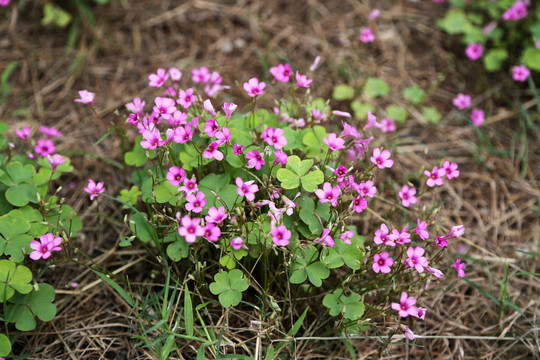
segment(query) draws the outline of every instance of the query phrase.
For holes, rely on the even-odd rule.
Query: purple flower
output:
[[[300,75],[297,70],[296,73],[296,82],[295,86],[298,88],[303,87],[309,88],[310,85],[312,81],[312,79],[309,79],[305,76],[307,75]]]
[[[230,241],[230,245],[232,246],[234,250],[238,250],[242,248],[248,249],[247,246],[243,245],[245,244],[245,241],[240,237],[236,237],[238,238],[235,238]]]
[[[395,247],[395,242],[393,237],[389,235],[389,230],[387,226],[383,223],[379,229],[375,231],[374,241],[376,245],[384,244],[388,246]]]
[[[436,236],[435,244],[440,248],[444,248],[444,247],[448,246],[448,241],[446,240],[446,236]]]
[[[462,225],[456,225],[458,226],[453,226],[447,234],[446,237],[451,238],[457,238],[463,235],[465,231],[465,227]]]
[[[63,134],[55,128],[52,127],[50,128],[44,125],[42,125],[39,130],[42,134],[43,134],[49,139],[51,139],[53,137],[59,137],[63,136]]]
[[[353,205],[353,209],[358,213],[360,213],[368,207],[367,200],[360,196],[354,198],[352,203]]]
[[[54,154],[53,156],[49,155],[47,155],[47,158],[49,162],[51,165],[52,170],[55,171],[59,165],[65,162],[66,160],[67,159],[58,154]]]
[[[176,102],[180,105],[185,109],[187,109],[196,101],[196,97],[193,94],[194,91],[193,88],[189,88],[186,90],[179,90],[179,96]]]
[[[22,129],[17,129],[15,130],[15,134],[24,141],[28,141],[27,140],[30,134],[31,130],[28,126],[26,126],[21,130]]]
[[[449,161],[445,161],[444,160],[442,169],[443,168],[448,179],[451,179],[456,178],[460,175],[460,171],[456,169],[458,168],[458,164],[454,162],[450,163]]]
[[[429,234],[427,230],[427,223],[419,218],[417,220],[417,226],[414,231],[416,232],[423,241],[427,240],[429,238]]]
[[[219,145],[218,142],[213,141],[215,142],[210,143],[205,151],[204,150],[203,157],[209,159],[210,159],[214,158],[219,161],[223,160],[224,156],[223,153],[218,150]]]
[[[221,229],[214,224],[215,223],[208,222],[204,228],[204,235],[208,241],[214,242],[218,240],[221,234]]]
[[[280,128],[269,128],[265,130],[264,130],[262,134],[263,140],[269,144],[270,145],[272,145],[278,150],[282,149],[286,144],[287,146],[287,139],[284,135],[284,130]]]

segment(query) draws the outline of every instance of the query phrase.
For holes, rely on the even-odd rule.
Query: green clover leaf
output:
[[[323,305],[330,309],[330,315],[335,316],[342,314],[346,318],[352,320],[356,320],[362,317],[363,313],[364,315],[365,305],[360,301],[361,297],[358,293],[353,293],[348,297],[343,294],[343,289],[336,289],[333,293],[325,295],[323,299]]]
[[[32,284],[29,284],[32,279],[32,273],[25,265],[19,265],[9,260],[0,260],[0,302],[4,302],[6,300],[11,298],[15,293],[17,291],[22,294],[26,294],[33,290]]]
[[[246,290],[249,286],[249,281],[244,277],[244,273],[238,269],[234,269],[229,272],[219,272],[214,277],[215,282],[210,284],[210,291],[215,295],[219,295],[219,300],[223,307],[237,306],[240,302],[242,297],[242,292]]]

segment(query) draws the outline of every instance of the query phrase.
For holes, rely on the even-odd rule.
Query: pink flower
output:
[[[400,299],[400,303],[392,303],[391,305],[392,309],[398,311],[401,317],[406,317],[410,315],[413,316],[418,316],[418,308],[413,304],[416,304],[416,299],[413,297],[408,297],[408,294],[406,292],[402,292]]]
[[[53,137],[59,137],[63,136],[63,134],[55,128],[52,127],[50,128],[44,125],[42,125],[39,130],[42,134],[43,134],[49,139],[51,139]]]
[[[235,143],[233,146],[234,154],[235,154],[239,155],[243,153],[243,145],[240,145]]]
[[[456,178],[460,175],[460,171],[456,169],[458,168],[458,164],[454,162],[450,163],[449,161],[445,161],[444,160],[442,169],[443,168],[448,179],[451,179]]]
[[[296,73],[296,82],[295,86],[298,88],[303,87],[309,88],[310,83],[311,85],[312,79],[307,79],[306,75],[300,75],[297,70]]]
[[[419,306],[418,311],[418,318],[419,320],[423,320],[425,319],[425,315],[427,311],[427,308],[420,308]]]
[[[412,341],[415,337],[413,332],[406,326],[404,326],[403,331],[404,329],[404,334],[406,338]]]
[[[266,83],[262,82],[259,82],[257,78],[252,78],[247,81],[249,82],[244,82],[243,87],[244,89],[250,97],[255,97],[263,94]]]
[[[169,73],[171,80],[175,81],[179,81],[182,77],[182,73],[176,68],[172,67],[170,68],[169,69]]]
[[[54,152],[56,148],[52,140],[48,139],[38,139],[37,142],[36,146],[34,147],[34,151],[42,156],[42,157],[46,157]]]
[[[351,240],[354,236],[354,232],[350,230],[348,230],[338,236],[338,238],[342,240],[345,244],[351,244]]]
[[[86,104],[90,106],[93,106],[93,102],[95,95],[95,94],[90,92],[86,90],[82,90],[78,92],[80,97],[79,99],[75,99],[74,102],[78,102]]]
[[[399,196],[401,200],[404,207],[408,207],[412,204],[413,204],[417,203],[418,199],[415,195],[417,190],[413,187],[409,188],[409,186],[405,184],[399,193]]]
[[[47,158],[49,162],[51,165],[52,171],[55,171],[59,165],[65,162],[66,160],[67,159],[58,154],[54,154],[53,156],[49,155],[47,155]]]
[[[485,122],[485,118],[484,111],[480,109],[474,108],[473,107],[471,114],[471,120],[475,126],[479,126],[483,124]]]
[[[392,132],[396,131],[396,127],[395,122],[391,119],[387,118],[383,118],[381,121],[380,125],[380,129],[382,133]]]
[[[466,56],[470,59],[474,61],[482,57],[483,53],[483,48],[482,44],[474,43],[470,43],[467,47],[465,51]]]
[[[444,248],[444,247],[448,246],[448,241],[447,241],[445,236],[436,236],[435,244],[440,248]]]
[[[58,246],[62,243],[62,239],[59,237],[55,237],[52,233],[48,233],[41,236],[40,241],[32,240],[30,244],[30,248],[35,250],[30,253],[29,257],[33,260],[46,259],[52,255],[52,251],[60,251],[61,247]]]
[[[431,266],[427,266],[426,269],[426,270],[437,278],[439,279],[443,277],[444,275],[441,271],[435,268],[429,267]]]
[[[464,262],[462,263],[460,258],[459,257],[453,265],[452,265],[457,272],[459,278],[460,277],[465,277],[465,273],[464,270],[466,266],[466,265]]]
[[[237,177],[235,182],[238,188],[237,191],[238,195],[243,197],[245,196],[248,201],[253,201],[255,196],[255,193],[259,190],[258,185],[254,184],[254,180],[249,181],[245,182],[239,177]]]
[[[247,246],[243,245],[245,244],[245,241],[240,237],[236,237],[238,238],[235,238],[230,241],[230,245],[232,246],[234,250],[239,250],[242,248],[248,249]]]
[[[530,70],[524,65],[519,65],[521,66],[514,66],[513,68],[513,72],[512,76],[513,80],[517,81],[524,82],[526,81],[530,74]]]
[[[380,16],[380,10],[375,8],[371,11],[369,16],[369,20],[373,20]]]
[[[392,230],[392,234],[391,237],[395,240],[396,244],[402,244],[409,243],[411,242],[410,235],[407,231],[408,231],[409,227],[409,225],[407,225],[400,231],[396,229]]]
[[[228,215],[225,211],[225,210],[224,206],[219,206],[221,207],[217,208],[213,206],[208,210],[208,214],[205,218],[205,219],[208,223],[212,223],[221,224],[228,216]]]
[[[375,115],[373,115],[371,111],[368,111],[367,118],[367,123],[365,127],[366,130],[372,128],[380,128],[381,126],[381,124],[377,122],[377,119]]]
[[[255,168],[256,170],[260,170],[261,168],[265,163],[265,162],[262,156],[258,151],[254,150],[252,150],[246,154],[246,158],[249,159],[248,162],[248,167],[251,168]]]
[[[315,71],[318,66],[321,59],[321,56],[316,56],[312,64],[309,69],[311,71]]]
[[[211,78],[211,74],[208,68],[204,66],[199,69],[192,69],[192,81],[198,83],[200,82],[205,83],[209,82],[210,78]]]
[[[187,195],[186,198],[187,203],[185,205],[185,209],[192,212],[196,213],[200,213],[203,209],[207,202],[206,203],[205,195],[204,193],[199,191],[196,195],[192,192]]]
[[[389,236],[389,230],[387,226],[383,223],[379,229],[375,231],[374,241],[376,245],[384,244],[388,246],[395,247],[395,243],[393,237]]]
[[[429,234],[427,230],[427,224],[425,221],[421,221],[418,217],[417,222],[417,226],[414,231],[416,232],[423,241],[427,240],[429,238]]]
[[[391,267],[394,263],[394,258],[390,257],[388,252],[384,251],[379,254],[375,254],[374,257],[374,261],[372,267],[374,272],[377,273],[381,272],[384,273],[388,273],[391,271]]]
[[[170,167],[166,175],[166,177],[169,181],[171,185],[175,186],[179,186],[184,180],[186,177],[185,171],[182,167],[182,169],[177,166],[174,166]]]
[[[201,220],[202,219],[198,218],[191,219],[190,215],[185,215],[181,220],[181,225],[178,229],[179,235],[185,237],[186,242],[190,243],[194,243],[196,240],[196,238],[205,235],[205,229],[199,225]],[[179,218],[179,212],[176,217]]]
[[[215,223],[208,222],[204,228],[204,235],[208,241],[214,242],[218,240],[221,234],[221,229],[214,224]]]
[[[165,69],[161,68],[159,68],[156,74],[152,74],[148,76],[149,82],[148,86],[153,87],[162,87],[169,77],[169,75]]]
[[[313,120],[315,123],[319,123],[323,121],[326,117],[327,115],[319,110],[320,109],[313,109],[312,112]]]
[[[281,246],[285,246],[289,245],[289,239],[291,238],[292,232],[285,227],[286,226],[282,224],[277,227],[272,227],[270,234],[272,237],[272,241],[277,245]]]
[[[375,40],[375,36],[372,32],[371,28],[367,27],[361,31],[360,37],[360,41],[364,43],[367,43],[372,42]]]
[[[289,78],[292,73],[292,70],[289,64],[285,63],[287,64],[280,64],[275,67],[271,67],[269,71],[274,76],[274,80],[278,82],[282,82],[284,83],[289,81]]]
[[[353,138],[357,139],[361,138],[361,134],[358,132],[356,128],[350,125],[342,120],[343,130],[339,137],[341,137],[345,139],[349,138]]]
[[[462,93],[458,93],[456,97],[453,100],[453,104],[460,110],[462,110],[467,108],[471,106],[471,97],[468,95]]]
[[[286,144],[287,146],[287,139],[284,135],[284,130],[280,128],[269,128],[265,130],[264,130],[262,134],[263,140],[269,144],[270,145],[272,145],[278,150],[282,149]]]
[[[285,152],[278,150],[276,150],[274,154],[275,155],[275,159],[274,163],[276,164],[280,164],[284,166],[287,164],[288,158],[287,154]]]
[[[1,6],[5,7],[9,5],[11,0],[0,0],[0,6]],[[0,360],[5,360],[4,358],[0,358]]]
[[[360,213],[368,207],[367,200],[360,196],[353,198],[353,209],[358,213]]]
[[[186,90],[179,90],[179,96],[176,102],[180,105],[185,109],[188,109],[196,100],[196,96],[192,95],[194,91],[193,88],[189,88]]]
[[[319,197],[321,203],[323,203],[330,202],[333,207],[337,207],[338,202],[338,198],[341,194],[341,189],[337,186],[332,187],[331,183],[327,182],[326,181],[323,185],[323,189],[319,189],[315,190],[315,194]]]
[[[231,103],[225,102],[223,106],[223,110],[225,113],[227,119],[230,119],[231,116],[237,107],[237,105],[233,103]]]
[[[196,191],[198,191],[198,187],[195,176],[193,175],[191,179],[184,178],[184,185],[178,188],[178,191],[181,191],[187,193],[185,194],[190,194]]]
[[[325,244],[325,245],[333,248],[335,243],[333,239],[330,235],[330,229],[326,228],[325,228],[320,238],[317,238],[315,241]]]
[[[528,2],[529,1],[518,0],[516,1],[515,1],[511,8],[510,8],[503,13],[503,19],[507,21],[514,21],[519,20],[527,16],[528,12],[527,8]]]
[[[456,225],[458,226],[453,226],[447,234],[446,237],[451,238],[457,238],[463,235],[465,231],[465,227],[462,225]]]
[[[372,198],[374,197],[377,192],[377,188],[374,186],[374,182],[371,180],[367,180],[369,181],[363,181],[359,184],[356,187],[356,189],[361,196],[366,196]]]
[[[21,139],[24,141],[27,141],[30,134],[31,130],[28,126],[26,126],[21,130],[22,129],[17,129],[15,130],[15,134]]]
[[[165,145],[165,140],[161,139],[161,135],[159,129],[157,128],[152,129],[154,130],[144,130],[142,133],[144,140],[141,140],[140,144],[142,148],[147,149],[153,150],[157,148],[158,147]]]
[[[424,171],[424,175],[428,176],[427,182],[427,186],[432,187],[437,186],[435,185],[440,186],[444,184],[444,180],[443,176],[445,176],[446,172],[444,168],[439,169],[436,165],[431,172],[427,170]]]
[[[497,27],[497,23],[495,22],[491,22],[484,26],[482,30],[483,34],[487,36],[488,35]]]
[[[217,140],[218,145],[229,144],[230,146],[230,140],[232,135],[228,127],[223,127],[223,129],[216,132],[215,135],[218,141]]]
[[[337,178],[342,178],[346,176],[348,171],[348,169],[341,165],[336,169],[335,168],[334,173],[339,177]]]
[[[206,99],[203,103],[203,106],[206,111],[211,115],[209,116],[215,117],[216,115],[216,113],[214,108],[212,104],[210,99]]]
[[[84,191],[90,194],[90,200],[93,200],[98,196],[105,191],[104,184],[103,182],[95,183],[94,180],[90,179],[89,180],[88,186],[84,188]]]
[[[166,119],[166,120],[170,119],[173,113],[177,110],[175,106],[175,102],[172,98],[159,97],[155,97],[155,104],[153,108],[153,112],[156,117],[160,119]]]
[[[126,104],[126,106],[131,113],[138,114],[143,114],[144,112],[145,101],[141,101],[141,99],[139,97],[135,97],[132,102]]]
[[[407,267],[414,267],[418,273],[422,273],[424,271],[424,267],[428,266],[428,261],[423,255],[426,250],[419,246],[415,248],[409,247],[407,251],[408,258],[404,261]]]
[[[218,150],[219,145],[218,143],[214,141],[215,142],[210,143],[205,151],[204,150],[203,157],[209,159],[215,158],[218,162],[219,161],[223,160],[224,156],[223,153]]]
[[[375,148],[373,151],[373,155],[370,159],[372,163],[376,165],[381,169],[388,168],[392,167],[394,162],[393,160],[389,159],[391,155],[390,150],[386,149],[381,152],[379,148]]]
[[[181,125],[174,129],[173,140],[176,143],[182,144],[192,139],[193,135],[193,132],[190,126],[182,127]]]
[[[334,133],[330,133],[327,138],[323,138],[323,141],[329,146],[330,150],[335,151],[346,148],[344,147],[345,140],[338,138],[336,134]]]

